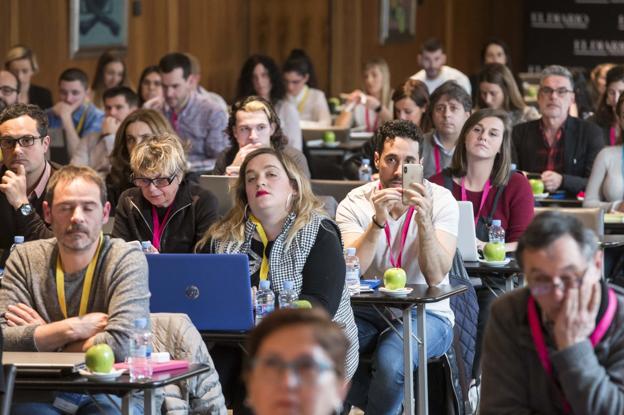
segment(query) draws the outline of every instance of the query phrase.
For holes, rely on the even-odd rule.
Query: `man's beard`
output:
[[[0,114],[7,106],[8,108],[8,104],[3,100],[5,99],[0,98]]]

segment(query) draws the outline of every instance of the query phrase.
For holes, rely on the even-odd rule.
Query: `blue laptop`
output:
[[[245,332],[253,329],[253,315],[248,257],[242,254],[153,254],[146,255],[149,268],[149,286],[151,294],[150,309],[152,313],[165,312],[187,314],[199,331]]]

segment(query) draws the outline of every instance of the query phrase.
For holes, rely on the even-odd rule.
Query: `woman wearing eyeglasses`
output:
[[[318,310],[298,309],[277,310],[255,328],[249,338],[246,349],[249,353],[245,373],[245,380],[249,392],[247,402],[256,415],[303,414],[328,415],[341,412],[343,400],[348,388],[345,364],[349,343],[341,328],[330,320],[327,314]]]
[[[212,223],[217,219],[218,205],[217,199],[211,192],[201,189],[196,183],[188,181],[185,177],[186,161],[185,153],[178,137],[173,134],[165,133],[142,141],[133,149],[130,161],[132,172],[132,181],[136,188],[129,189],[122,194],[117,206],[114,227],[112,235],[128,241],[150,241],[154,249],[162,253],[190,253]]]

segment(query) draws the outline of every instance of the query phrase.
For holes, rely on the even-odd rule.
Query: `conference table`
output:
[[[493,277],[502,277],[505,281],[505,286],[504,291],[507,292],[514,289],[514,277],[517,275],[522,273],[522,270],[514,257],[510,259],[509,263],[501,266],[494,266],[478,261],[464,261],[464,266],[469,276],[472,277],[481,278],[486,280]]]
[[[444,300],[467,290],[465,285],[446,285],[431,287],[425,284],[408,284],[407,286],[414,290],[410,293],[401,297],[392,297],[382,293],[377,290],[372,293],[363,293],[352,296],[351,300],[352,306],[372,306],[401,337],[393,324],[386,318],[382,309],[393,308],[402,309],[403,331],[402,335],[403,345],[404,373],[404,412],[410,415],[415,413],[414,400],[412,360],[413,361],[412,343],[413,339],[411,309],[416,308],[418,357],[418,414],[423,415],[428,414],[428,388],[427,361],[426,312],[426,305]]]
[[[122,402],[121,413],[125,415],[133,415],[132,397],[134,392],[144,392],[144,415],[155,415],[160,413],[160,408],[156,408],[156,389],[197,376],[212,369],[208,364],[190,363],[188,368],[155,373],[150,380],[137,382],[131,381],[129,375],[125,374],[115,380],[105,381],[93,381],[81,376],[74,375],[59,377],[38,377],[34,376],[24,377],[18,376],[15,381],[15,391],[55,391],[91,394],[105,393],[122,396]]]

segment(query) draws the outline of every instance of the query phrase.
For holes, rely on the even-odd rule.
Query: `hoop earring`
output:
[[[244,209],[244,217],[245,219],[249,218],[249,214],[248,212],[249,208],[249,204],[247,203],[246,202]]]
[[[292,203],[292,198],[293,194],[291,193],[290,192],[287,198],[285,207],[287,211],[289,211]]]

